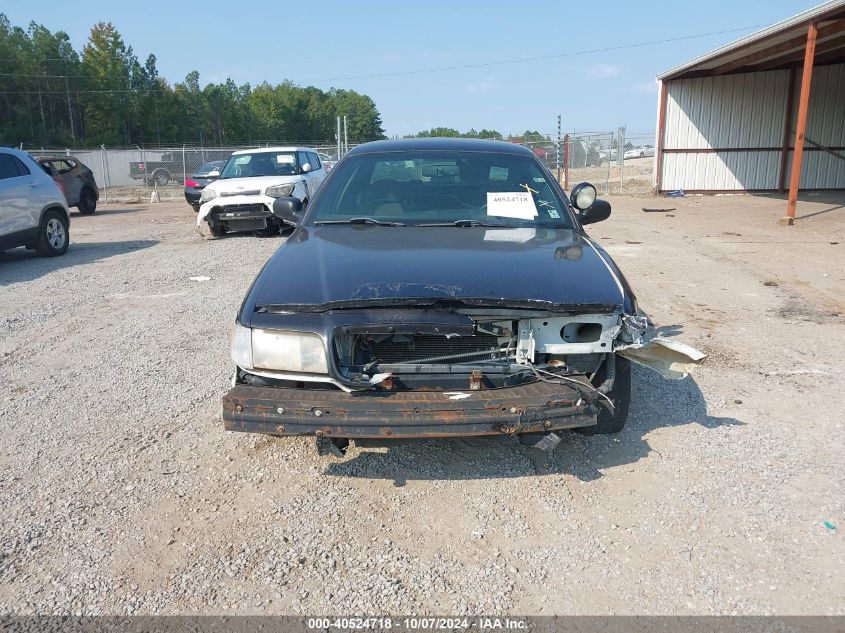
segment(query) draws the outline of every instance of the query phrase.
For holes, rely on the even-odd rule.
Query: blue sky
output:
[[[381,112],[388,135],[400,135],[442,124],[464,130],[474,127],[517,133],[526,129],[553,132],[557,113],[562,113],[565,130],[604,131],[625,124],[630,132],[653,132],[656,106],[655,74],[752,31],[746,30],[641,47],[474,68],[381,77],[349,78],[562,54],[771,24],[817,4],[785,0],[709,0],[705,2],[675,2],[629,1],[579,2],[474,0],[413,2],[360,0],[305,2],[250,0],[243,2],[124,2],[89,0],[72,2],[4,0],[2,10],[14,25],[25,26],[33,20],[53,30],[65,29],[78,49],[85,43],[92,23],[111,20],[141,59],[155,52],[161,74],[173,84],[195,68],[203,83],[231,78],[238,83],[291,80],[302,85],[349,88],[371,95]]]

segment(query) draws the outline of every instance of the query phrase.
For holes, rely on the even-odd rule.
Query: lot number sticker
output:
[[[537,210],[530,192],[487,192],[487,212],[488,216],[493,216],[506,217],[529,220],[534,218],[538,215]]]

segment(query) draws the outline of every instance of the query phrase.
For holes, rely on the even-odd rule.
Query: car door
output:
[[[81,191],[83,183],[79,173],[78,164],[70,158],[55,160],[54,165],[59,173],[65,195],[68,202],[71,206],[79,203]]]
[[[300,151],[297,154],[297,159],[300,170],[307,162],[310,165],[311,169],[308,173],[303,173],[302,175],[306,183],[307,193],[307,197],[311,197],[316,190],[319,183],[314,180],[314,166],[308,152]]]
[[[312,169],[308,176],[311,176],[311,180],[309,184],[309,190],[312,194],[319,188],[326,176],[326,172],[318,155],[313,152],[306,152]]]
[[[0,235],[6,235],[37,227],[38,219],[33,217],[30,198],[32,194],[31,179],[29,169],[13,155],[5,153],[0,153]]]

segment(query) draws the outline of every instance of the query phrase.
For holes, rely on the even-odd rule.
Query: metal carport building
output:
[[[845,189],[845,0],[832,0],[690,61],[659,75],[655,185],[658,192],[677,190],[696,193],[739,192],[783,192],[789,187],[787,224],[794,215],[798,189]]]

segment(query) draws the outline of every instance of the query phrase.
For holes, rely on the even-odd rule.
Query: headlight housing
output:
[[[206,202],[218,197],[219,193],[214,190],[207,187],[202,191],[200,202]]]
[[[287,331],[247,328],[236,322],[232,338],[231,356],[236,365],[245,369],[262,369],[274,371],[282,371],[327,374],[328,370],[325,346],[318,335]]]
[[[242,368],[252,369],[252,356],[251,329],[243,326],[236,322],[232,332],[231,341],[231,358],[236,365]]]
[[[286,197],[291,195],[295,189],[296,183],[288,183],[290,184],[277,185],[269,187],[265,191],[265,195],[273,198]]]

